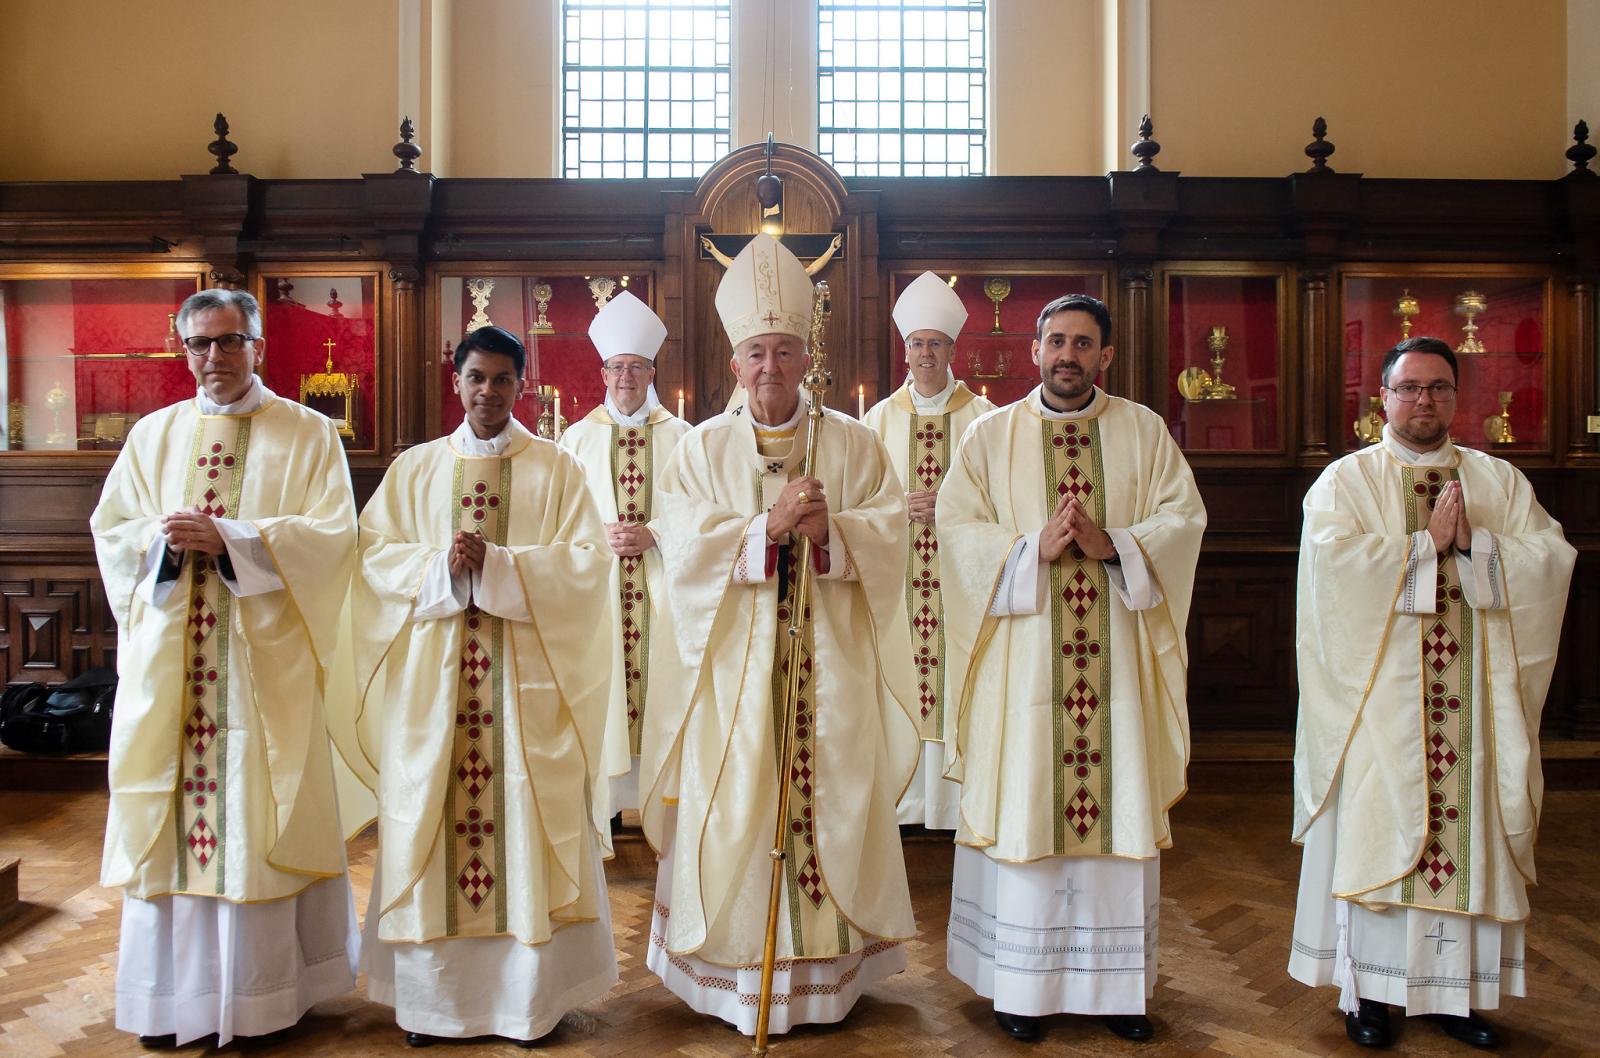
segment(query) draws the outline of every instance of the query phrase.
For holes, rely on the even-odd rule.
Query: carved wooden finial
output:
[[[217,164],[208,171],[212,175],[236,175],[238,171],[231,165],[231,157],[238,152],[238,146],[228,140],[229,127],[225,116],[219,112],[214,120],[214,130],[218,138],[208,145],[208,152],[218,159]]]
[[[1131,146],[1130,151],[1139,160],[1133,171],[1140,172],[1159,172],[1158,167],[1154,165],[1153,160],[1160,150],[1160,144],[1153,139],[1153,124],[1149,115],[1145,113],[1138,128],[1139,140]]]
[[[1333,169],[1327,165],[1327,159],[1337,150],[1332,142],[1326,140],[1327,124],[1324,118],[1320,116],[1315,119],[1312,128],[1313,141],[1304,148],[1305,154],[1313,160],[1313,166],[1306,172],[1313,173],[1333,173]]]
[[[1589,167],[1589,163],[1599,152],[1595,146],[1588,143],[1589,131],[1586,121],[1580,120],[1575,125],[1573,135],[1575,143],[1565,151],[1565,157],[1572,161],[1574,168],[1570,176],[1592,177],[1596,175]]]
[[[401,161],[395,172],[417,172],[416,163],[423,150],[413,142],[415,131],[411,118],[406,115],[400,125],[400,140],[393,148],[394,155]]]

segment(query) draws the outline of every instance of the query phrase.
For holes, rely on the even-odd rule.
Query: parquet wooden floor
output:
[[[1194,793],[1174,811],[1176,848],[1163,859],[1160,982],[1151,1008],[1159,1036],[1143,1046],[1114,1039],[1094,1019],[1053,1018],[1045,1041],[1029,1046],[1001,1036],[987,1007],[944,970],[950,855],[948,843],[918,838],[906,844],[920,935],[910,947],[910,969],[873,989],[842,1026],[805,1028],[775,1041],[775,1058],[852,1058],[859,1055],[966,1058],[1036,1054],[1311,1056],[1364,1053],[1346,1042],[1331,990],[1311,991],[1288,979],[1285,969],[1299,854],[1288,842],[1290,799],[1282,793]],[[135,1039],[112,1028],[113,986],[120,895],[96,884],[105,806],[104,793],[0,792],[0,859],[20,855],[23,908],[0,924],[0,1055],[14,1058],[143,1054]],[[1533,891],[1534,914],[1527,936],[1529,999],[1513,999],[1492,1017],[1508,1038],[1502,1054],[1564,1056],[1600,1052],[1600,791],[1565,791],[1547,796],[1539,855],[1543,884]],[[637,1058],[668,1054],[707,1058],[748,1054],[747,1042],[731,1030],[685,1010],[643,965],[653,879],[647,848],[625,844],[608,871],[622,981],[604,1001],[569,1015],[548,1048],[528,1052],[492,1040],[437,1048],[426,1053],[441,1058],[487,1053]],[[388,1012],[357,993],[316,1008],[287,1040],[259,1052],[313,1056],[410,1054]],[[1466,1053],[1429,1023],[1401,1026],[1393,1053],[1426,1056]],[[365,835],[350,847],[358,905],[365,905],[374,841]]]

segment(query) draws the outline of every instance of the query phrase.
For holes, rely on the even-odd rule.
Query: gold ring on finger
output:
[[[808,502],[809,498],[807,492],[801,491],[798,495],[799,502],[804,503]]]

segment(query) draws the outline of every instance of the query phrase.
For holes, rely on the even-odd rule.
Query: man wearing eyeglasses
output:
[[[1301,698],[1295,760],[1295,841],[1305,846],[1289,972],[1308,986],[1338,985],[1349,1039],[1370,1048],[1390,1044],[1389,1006],[1430,1017],[1452,1038],[1479,1047],[1495,1047],[1499,1033],[1475,1011],[1497,1008],[1501,995],[1524,995],[1524,931],[1542,786],[1537,750],[1539,719],[1551,675],[1575,552],[1537,500],[1527,479],[1510,462],[1452,443],[1449,430],[1459,405],[1457,358],[1447,343],[1418,336],[1393,347],[1382,360],[1382,395],[1387,422],[1380,443],[1331,463],[1306,495],[1299,572],[1297,649]]]
[[[101,574],[119,629],[119,684],[109,764],[110,799],[101,884],[124,889],[115,1022],[150,1046],[172,1046],[215,1033],[219,1047],[235,1036],[260,1037],[293,1026],[311,1005],[353,989],[359,941],[348,882],[322,698],[352,566],[357,523],[347,467],[335,426],[321,414],[272,394],[254,372],[264,351],[259,304],[248,293],[218,289],[191,295],[176,314],[197,395],[140,419],[111,470],[91,522]]]
[[[898,297],[892,315],[904,343],[907,377],[903,387],[868,411],[863,420],[884,442],[906,493],[911,534],[907,554],[907,601],[917,685],[917,700],[923,743],[917,771],[896,808],[900,824],[954,832],[959,824],[960,786],[944,778],[946,728],[945,631],[934,516],[938,490],[962,435],[975,420],[996,406],[955,379],[950,367],[956,340],[969,315],[958,294],[933,272],[923,272]]]
[[[653,509],[654,486],[689,424],[668,412],[659,402],[654,386],[655,360],[668,331],[653,311],[632,293],[623,291],[608,301],[592,321],[588,332],[601,358],[605,402],[562,435],[560,444],[575,454],[584,467],[586,482],[600,511],[612,555],[611,598],[621,636],[614,649],[614,672],[602,757],[610,781],[610,812],[639,808],[639,761],[652,635],[665,627],[661,561],[656,539],[661,527]]]

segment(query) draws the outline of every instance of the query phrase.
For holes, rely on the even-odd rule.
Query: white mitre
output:
[[[622,291],[608,301],[592,320],[588,333],[603,363],[616,355],[631,354],[653,362],[667,336],[667,327],[644,302],[628,291]]]
[[[895,303],[892,317],[904,341],[917,330],[933,330],[943,334],[953,341],[959,336],[968,318],[968,311],[954,290],[931,271],[925,271],[906,287]]]
[[[731,344],[736,347],[750,337],[768,334],[784,334],[807,340],[814,292],[812,281],[795,255],[770,235],[758,234],[749,242],[728,267],[717,289],[715,305]]]

